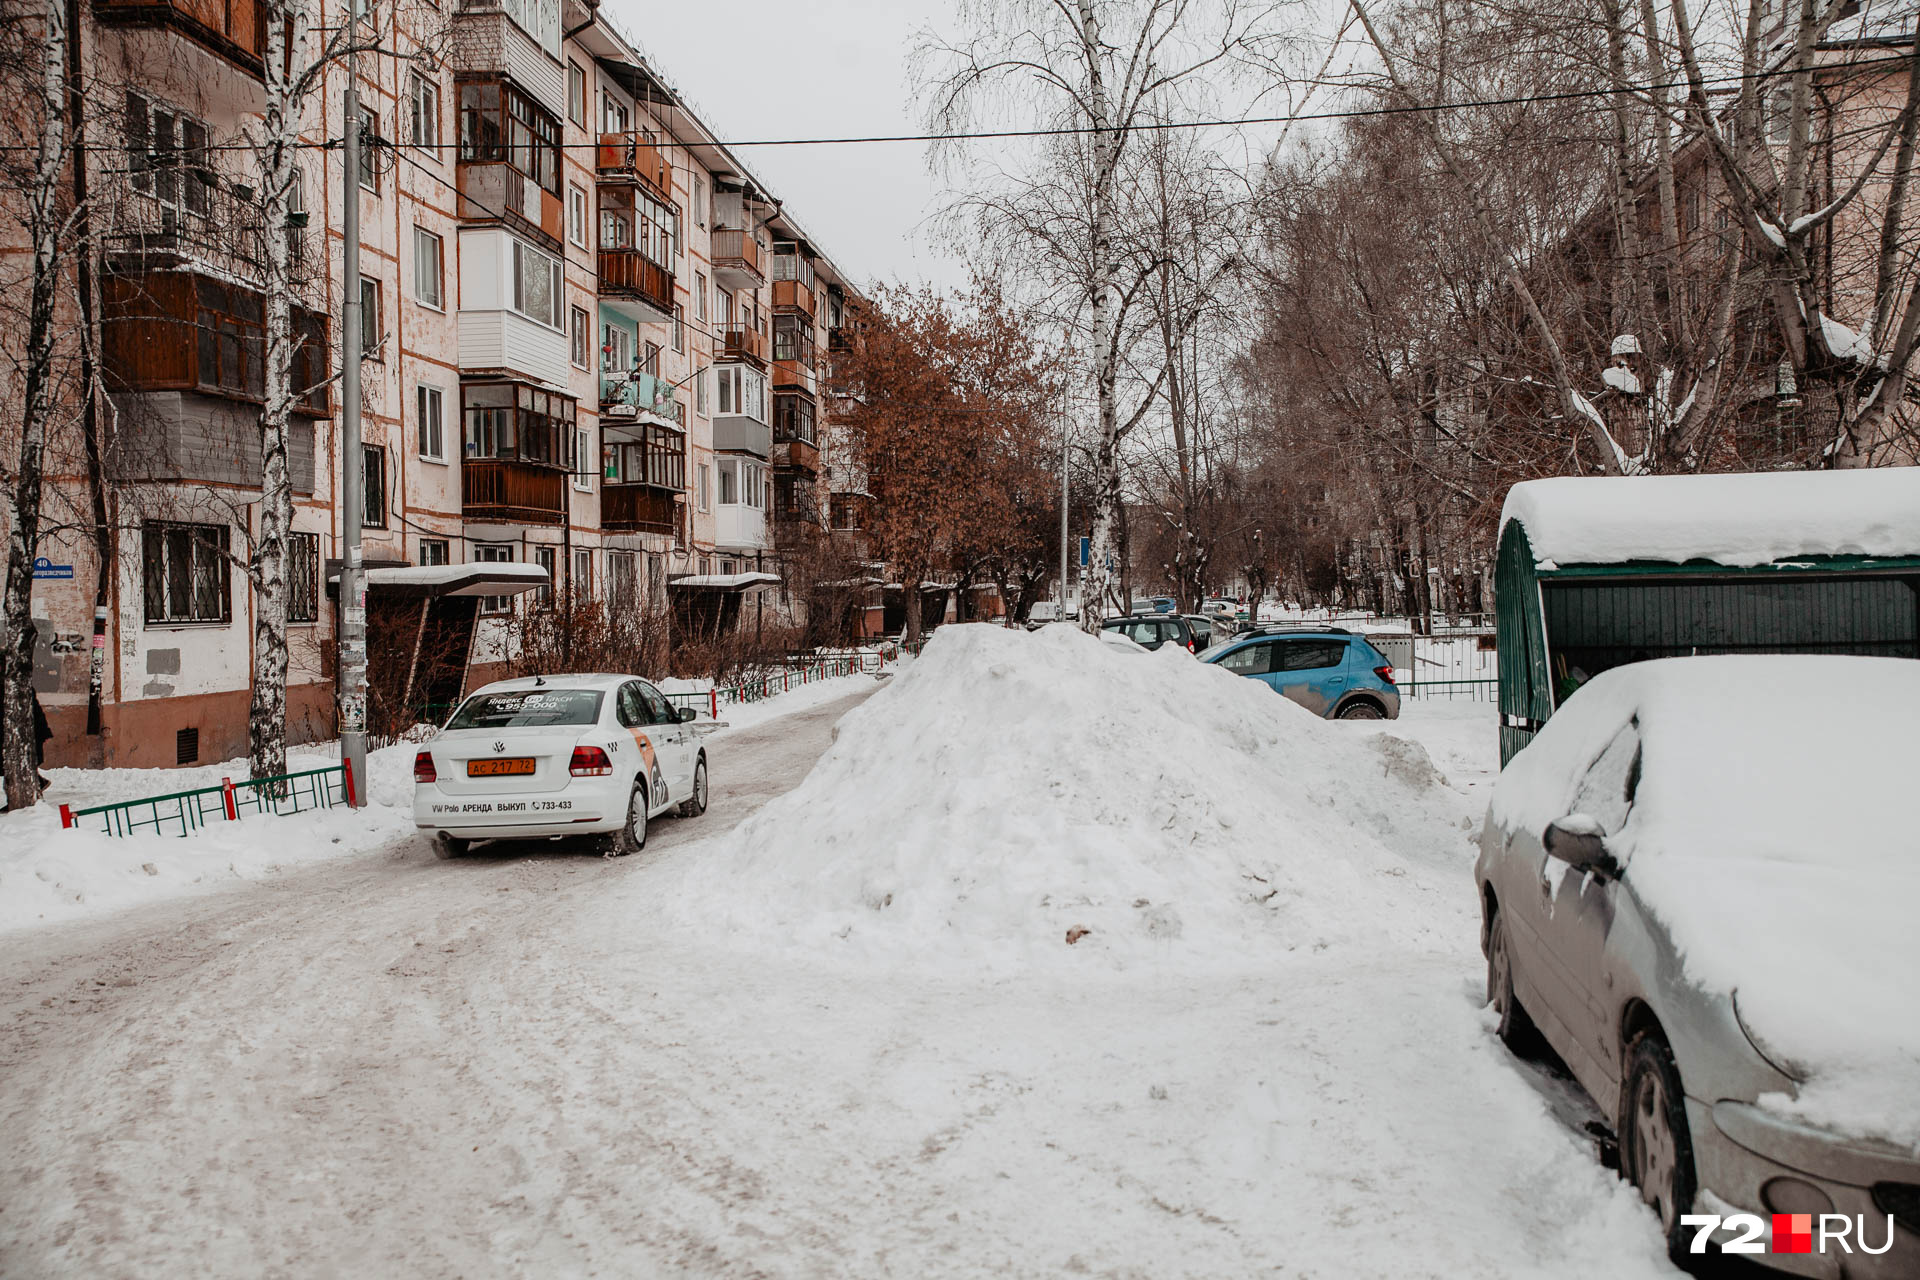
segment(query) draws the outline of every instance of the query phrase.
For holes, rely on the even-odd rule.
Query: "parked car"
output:
[[[632,854],[645,846],[648,819],[675,809],[689,817],[705,812],[708,799],[707,761],[700,741],[685,725],[696,716],[692,708],[676,709],[652,684],[631,676],[599,674],[525,678],[489,684],[468,697],[415,757],[415,826],[434,833],[444,852],[462,854],[476,840],[599,836],[610,855]]]
[[[1197,653],[1196,642],[1189,622],[1179,614],[1149,614],[1108,618],[1102,622],[1102,630],[1117,632],[1145,649],[1156,650],[1167,644],[1172,644],[1188,653]]]
[[[1201,606],[1201,612],[1209,615],[1232,616],[1238,611],[1240,606],[1232,599],[1221,597],[1207,599]]]
[[[1334,719],[1397,719],[1401,703],[1391,664],[1363,638],[1335,628],[1288,628],[1266,627],[1237,636],[1207,652],[1202,660],[1261,682],[1318,715]]]
[[[1178,612],[1178,602],[1168,597],[1151,597],[1149,598],[1134,598],[1129,605],[1129,614],[1135,615]]]
[[[1686,1215],[1719,1214],[1719,1240],[1774,1241],[1772,1231],[1842,1215],[1854,1235],[1849,1255],[1830,1244],[1820,1257],[1768,1252],[1755,1260],[1809,1275],[1856,1278],[1920,1275],[1920,1161],[1910,1135],[1920,1130],[1920,1024],[1912,982],[1920,967],[1913,903],[1920,900],[1920,846],[1910,808],[1920,744],[1909,728],[1920,707],[1920,663],[1901,658],[1758,655],[1658,659],[1607,670],[1571,694],[1497,779],[1476,865],[1489,998],[1510,1047],[1543,1037],[1617,1128],[1621,1169],[1659,1218],[1675,1259],[1690,1251],[1702,1226]],[[1891,1250],[1869,1255],[1858,1246],[1861,1229],[1876,1250],[1890,1233]]]
[[[1216,641],[1216,619],[1205,615],[1195,615],[1180,615],[1187,621],[1194,640],[1196,653],[1203,652],[1210,648]]]

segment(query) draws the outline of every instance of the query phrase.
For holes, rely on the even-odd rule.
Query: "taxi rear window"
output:
[[[570,689],[536,689],[476,695],[467,700],[447,723],[446,729],[489,729],[550,726],[589,725],[598,721],[603,691]]]

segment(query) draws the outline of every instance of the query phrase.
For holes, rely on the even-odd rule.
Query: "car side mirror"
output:
[[[678,723],[686,723],[695,720],[697,716],[697,709],[683,706],[676,709],[676,718]]]
[[[1564,862],[1576,870],[1606,879],[1618,879],[1620,874],[1619,862],[1605,847],[1605,835],[1597,820],[1583,813],[1575,813],[1562,818],[1549,825],[1543,836],[1543,844],[1548,855]]]

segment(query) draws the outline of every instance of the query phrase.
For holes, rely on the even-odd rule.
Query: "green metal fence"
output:
[[[1470,678],[1399,682],[1397,687],[1404,697],[1432,701],[1466,701],[1492,703],[1498,701],[1498,678]]]
[[[353,780],[343,764],[240,782],[224,779],[219,785],[79,809],[60,805],[62,828],[91,828],[112,836],[125,836],[150,830],[157,834],[172,833],[184,837],[215,821],[237,821],[243,812],[287,815],[349,803],[353,793]]]

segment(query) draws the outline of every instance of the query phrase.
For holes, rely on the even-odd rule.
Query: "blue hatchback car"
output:
[[[1389,661],[1363,638],[1340,629],[1270,628],[1234,638],[1204,655],[1200,660],[1257,680],[1322,717],[1344,719],[1397,719],[1401,700]]]

